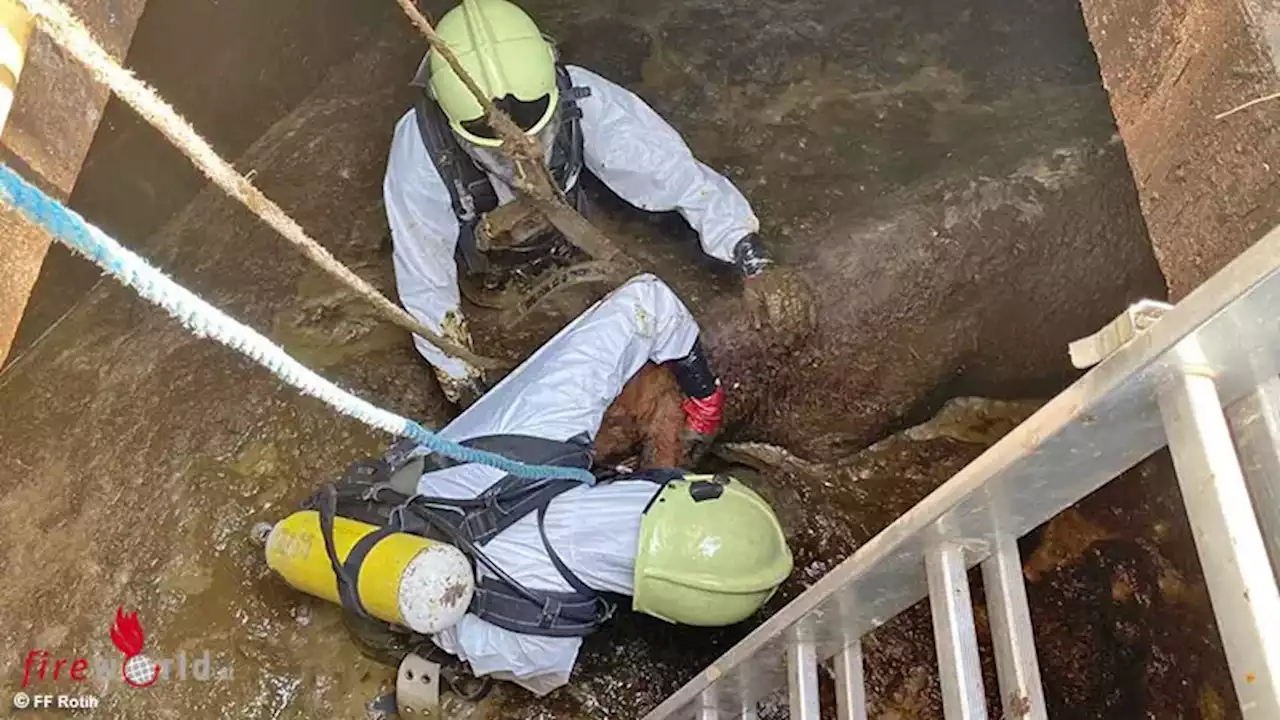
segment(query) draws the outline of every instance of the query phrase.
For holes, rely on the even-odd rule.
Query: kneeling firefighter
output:
[[[688,475],[675,468],[603,476],[593,487],[573,481],[528,481],[486,466],[454,463],[402,442],[380,459],[356,464],[338,485],[318,492],[307,509],[278,522],[267,539],[267,562],[293,586],[366,615],[428,635],[435,646],[469,664],[472,674],[513,681],[540,695],[567,683],[583,639],[611,617],[620,596],[631,596],[632,608],[674,623],[714,627],[736,623],[755,613],[791,572],[792,557],[774,511],[754,492],[731,477]],[[648,362],[668,364],[679,382],[689,425],[712,435],[720,422],[723,393],[700,347],[697,325],[682,302],[657,278],[645,275],[632,280],[580,316],[441,432],[443,437],[526,462],[591,468],[592,444],[606,410],[628,380]]]
[[[464,0],[441,18],[435,31],[456,54],[464,70],[491,99],[544,148],[548,169],[570,201],[581,206],[581,176],[591,173],[621,199],[648,212],[678,211],[698,235],[704,253],[737,268],[744,280],[744,302],[756,325],[788,345],[797,341],[814,326],[813,299],[808,286],[796,273],[772,263],[758,234],[759,222],[747,200],[731,181],[696,159],[677,131],[634,93],[586,69],[558,63],[555,49],[525,12],[507,0]],[[497,275],[536,274],[551,263],[568,261],[574,252],[559,235],[520,212],[515,200],[514,164],[501,153],[502,142],[485,120],[482,107],[444,59],[432,51],[423,60],[415,79],[416,103],[395,126],[384,182],[384,200],[393,243],[397,288],[404,307],[425,325],[468,347],[472,338],[460,305],[459,268],[465,287],[474,287]],[[483,372],[415,337],[418,350],[432,366],[448,399],[465,407],[485,390]],[[494,241],[491,226],[510,226],[506,241]]]

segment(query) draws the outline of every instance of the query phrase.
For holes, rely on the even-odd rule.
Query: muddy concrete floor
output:
[[[776,602],[794,596],[969,460],[1027,409],[966,410],[963,434],[926,430],[867,446],[931,414],[954,394],[1048,395],[1070,378],[1064,344],[1106,322],[1131,299],[1164,294],[1076,6],[1069,0],[880,3],[796,2],[595,3],[527,2],[561,43],[567,59],[599,70],[638,91],[685,133],[698,156],[736,179],[760,212],[767,237],[785,261],[810,273],[822,299],[822,327],[808,346],[785,354],[743,325],[733,274],[701,258],[678,220],[633,212],[596,190],[599,223],[679,290],[698,314],[731,396],[729,439],[779,442],[823,471],[757,473],[752,481],[777,505],[797,552],[797,571]],[[391,680],[391,671],[360,658],[346,638],[336,609],[294,593],[269,574],[247,533],[254,522],[277,519],[339,468],[387,442],[290,391],[228,351],[196,339],[122,289],[103,284],[0,378],[0,564],[9,582],[0,594],[5,677],[19,678],[27,649],[117,659],[106,633],[117,604],[139,609],[156,659],[209,652],[216,677],[130,692],[101,672],[90,684],[104,697],[101,717],[363,717],[365,703]],[[1052,707],[1068,717],[1162,717],[1229,717],[1233,707],[1188,544],[1168,475],[1151,470],[1027,541],[1028,565],[1043,642]],[[275,337],[312,367],[390,408],[438,426],[451,414],[405,335],[376,321],[235,204],[208,189],[150,238],[126,238],[211,301]],[[379,25],[372,41],[236,160],[342,260],[390,294],[394,289],[379,188],[391,125],[408,104],[405,86],[422,48],[399,20]],[[572,685],[540,702],[506,688],[460,716],[626,719],[640,715],[749,630],[694,631],[628,615],[588,642]],[[877,717],[936,717],[927,614],[917,609],[874,636],[870,675]],[[518,357],[563,320],[545,316],[516,333],[501,333],[479,312],[476,332],[486,347]],[[561,313],[591,297],[566,296]]]

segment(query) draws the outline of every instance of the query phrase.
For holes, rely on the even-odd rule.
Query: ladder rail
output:
[[[768,694],[787,687],[787,639],[803,621],[811,634],[819,663],[929,595],[923,558],[945,541],[965,545],[968,566],[984,561],[1003,537],[1020,537],[1167,445],[1158,398],[1161,388],[1183,376],[1184,362],[1175,349],[1193,335],[1200,351],[1200,372],[1213,375],[1220,401],[1228,407],[1280,374],[1280,231],[1278,227],[1169,311],[1158,323],[1104,360],[760,626],[646,716],[646,720],[695,717],[705,689],[718,684],[717,700],[724,717],[735,718]]]
[[[796,637],[791,640],[788,649],[788,659],[790,714],[791,720],[821,720],[821,711],[818,682],[818,664],[815,644],[801,628],[797,628]]]

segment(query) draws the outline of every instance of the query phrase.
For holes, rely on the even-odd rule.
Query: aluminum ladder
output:
[[[1072,347],[1074,357],[1094,355],[1099,364],[763,624],[647,715],[645,720],[755,718],[759,701],[787,687],[792,720],[820,719],[819,665],[831,660],[840,720],[867,718],[860,638],[927,596],[931,607],[946,720],[988,718],[966,570],[979,564],[988,605],[1002,707],[990,714],[996,718],[1047,718],[1017,539],[1164,447],[1169,446],[1242,712],[1248,720],[1280,718],[1280,595],[1276,582],[1280,543],[1280,227],[1144,329],[1144,305],[1124,315],[1086,343]]]

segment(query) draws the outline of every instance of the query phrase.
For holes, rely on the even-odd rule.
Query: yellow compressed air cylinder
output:
[[[394,533],[379,541],[369,552],[361,565],[356,584],[360,601],[371,616],[427,634],[436,633],[457,623],[466,612],[474,592],[474,575],[468,557],[454,546],[407,533]],[[340,603],[335,573],[326,550],[317,510],[295,512],[272,527],[266,542],[267,564],[295,589],[335,603]],[[334,521],[333,541],[338,558],[344,562],[359,540],[379,528],[353,519],[338,517]]]

